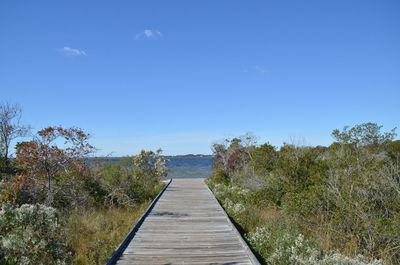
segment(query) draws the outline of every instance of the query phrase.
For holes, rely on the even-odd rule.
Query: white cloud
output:
[[[244,73],[248,73],[264,75],[267,75],[271,72],[265,68],[261,66],[257,65],[256,65],[254,66],[253,66],[249,68],[245,68],[243,71]]]
[[[271,72],[267,69],[259,65],[255,65],[248,68],[244,68],[243,70],[243,73],[255,74],[264,75],[269,75],[270,73]]]
[[[87,56],[87,53],[83,50],[81,50],[73,48],[66,46],[65,47],[56,49],[59,53],[65,56],[71,57],[82,56]]]
[[[267,70],[260,66],[256,65],[254,68],[258,73],[262,74],[266,74],[269,72]]]
[[[146,29],[136,34],[136,39],[144,39],[142,38],[149,39],[153,39],[162,38],[163,36],[163,35],[160,31],[151,29]]]

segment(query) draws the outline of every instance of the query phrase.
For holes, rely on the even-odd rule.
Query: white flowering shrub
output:
[[[39,265],[54,264],[58,265],[69,264],[70,256],[66,249],[65,245],[62,240],[62,236],[55,208],[37,204],[35,205],[25,204],[19,207],[14,207],[8,204],[4,204],[1,209],[0,214],[0,263],[10,264],[31,265]]]
[[[257,227],[255,232],[247,234],[247,238],[252,247],[263,257],[267,264],[272,264],[281,265],[292,264],[293,260],[292,256],[292,252],[299,253],[304,253],[311,245],[308,241],[304,241],[301,235],[289,225],[284,223],[280,223],[269,223],[262,227]],[[300,242],[296,245],[296,240]]]
[[[250,193],[247,189],[243,189],[238,186],[233,185],[215,184],[212,188],[214,195],[221,201],[222,205],[228,214],[235,219],[235,221],[240,223],[245,221],[247,215],[246,212],[247,209],[246,204]]]
[[[353,258],[345,256],[339,253],[334,252],[329,254],[324,255],[322,259],[318,262],[320,263],[316,263],[314,264],[320,265],[383,265],[382,261],[378,260],[369,261],[365,256],[359,255]],[[315,263],[303,263],[306,264],[313,264]]]
[[[274,224],[272,225],[266,225],[262,227],[257,227],[256,231],[247,235],[247,238],[252,247],[261,255],[267,264],[278,265],[285,265],[289,264],[298,265],[382,265],[382,262],[378,260],[369,261],[366,257],[360,255],[354,258],[348,257],[336,252],[327,253],[323,253],[313,244],[304,238],[305,237],[286,224]]]
[[[227,186],[222,184],[218,184],[220,183],[213,185],[211,187],[215,196],[219,199],[221,199],[221,198],[226,196],[227,188]]]
[[[239,216],[244,213],[246,209],[244,205],[240,203],[235,203],[228,198],[226,198],[223,203],[223,205],[225,209],[228,213],[229,215],[238,216]]]
[[[215,185],[211,185],[211,187],[215,196],[222,202],[225,198],[229,198],[236,202],[245,203],[247,202],[250,196],[250,191],[246,189],[240,187],[236,185],[232,185],[216,184]]]

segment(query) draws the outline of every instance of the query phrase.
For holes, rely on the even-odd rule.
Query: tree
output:
[[[254,164],[254,168],[257,173],[258,174],[262,175],[266,175],[273,170],[276,166],[278,154],[275,147],[269,144],[270,143],[265,143],[255,148],[252,152],[253,162]]]
[[[357,125],[349,129],[347,125],[342,131],[335,129],[332,133],[332,135],[338,143],[343,144],[353,144],[357,147],[366,146],[376,146],[392,141],[396,136],[396,128],[394,128],[388,132],[380,132],[383,126],[377,125],[379,124],[368,122],[370,123],[365,123]]]
[[[226,139],[221,143],[215,143],[212,148],[214,156],[213,163],[214,168],[222,171],[223,175],[232,180],[234,173],[240,172],[244,174],[244,175],[255,176],[255,173],[253,159],[253,152],[256,148],[257,138],[251,133],[247,133],[237,138]]]
[[[20,121],[22,110],[20,106],[16,104],[2,103],[4,104],[0,104],[0,147],[1,155],[5,163],[6,169],[10,168],[9,167],[9,152],[11,143],[15,138],[27,136],[30,129],[29,126],[24,126],[20,124]]]
[[[133,157],[133,163],[135,170],[139,171],[141,175],[145,175],[149,178],[151,177],[158,181],[162,177],[167,175],[167,170],[165,158],[161,156],[162,152],[162,148],[155,151],[157,152],[141,150],[139,154]]]
[[[138,203],[143,202],[152,198],[159,192],[161,177],[166,176],[168,172],[167,173],[166,161],[161,152],[161,148],[155,152],[142,150],[140,153],[134,156],[125,157],[117,162],[110,163],[106,163],[102,168],[94,169],[96,174],[107,191],[106,200],[109,205],[129,206],[134,206]]]
[[[53,199],[53,188],[52,183],[53,179],[63,173],[74,171],[82,172],[85,168],[82,158],[91,153],[96,149],[88,143],[89,135],[81,129],[73,127],[67,129],[60,127],[48,127],[39,131],[32,141],[20,143],[17,147],[17,165],[21,167],[28,176],[43,184],[47,189],[47,205],[52,205]]]

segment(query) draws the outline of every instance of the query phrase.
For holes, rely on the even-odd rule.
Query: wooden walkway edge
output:
[[[241,265],[260,264],[217,200],[202,179],[173,179],[153,202],[149,208],[111,257],[107,264],[128,265],[139,265],[202,264]]]
[[[146,217],[151,211],[156,203],[162,195],[172,181],[172,179],[169,179],[166,183],[165,187],[163,189],[151,203],[146,210],[142,216],[141,216],[128,233],[127,235],[121,243],[114,251],[105,264],[106,265],[112,265],[116,264],[116,263],[123,253],[131,241],[141,225],[144,221]]]

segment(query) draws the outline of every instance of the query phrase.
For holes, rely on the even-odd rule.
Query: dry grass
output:
[[[313,238],[318,244],[321,249],[327,252],[334,250],[340,251],[344,255],[352,257],[356,256],[357,254],[361,252],[357,244],[357,239],[353,236],[348,234],[344,234],[336,229],[334,225],[332,225],[326,217],[321,215],[322,216],[313,216],[306,220],[301,224],[301,229],[303,234],[310,238]]]
[[[268,222],[275,222],[284,218],[283,211],[277,208],[269,207],[271,208],[265,208],[257,206],[249,206],[248,204],[248,214],[245,219],[245,221],[242,225],[246,232],[253,232],[255,231],[257,227],[261,227],[264,224]]]
[[[283,217],[283,213],[281,209],[275,208],[269,207],[271,208],[261,208],[260,206],[259,210],[261,221],[264,222],[273,220],[278,220],[282,218]]]
[[[85,265],[104,264],[113,251],[121,242],[133,225],[145,210],[149,203],[145,203],[134,208],[119,208],[97,209],[86,211],[76,211],[71,214],[66,221],[67,239],[68,244],[72,250],[73,254],[73,264]]]

